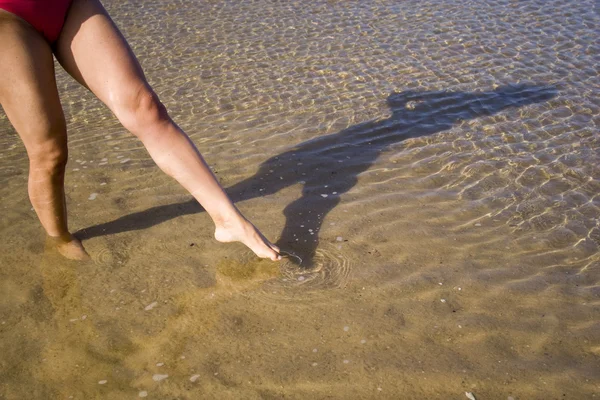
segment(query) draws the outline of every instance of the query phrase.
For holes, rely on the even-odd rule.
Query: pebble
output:
[[[440,300],[442,303],[446,303],[446,299],[442,299]]]
[[[336,236],[336,241],[341,242],[343,241],[343,237],[339,236],[337,238]]]
[[[365,344],[366,342],[365,338],[364,340],[363,338],[360,342],[361,344]]]
[[[145,311],[147,311],[151,310],[156,306],[157,306],[158,303],[156,301],[154,302],[153,302],[145,307]]]
[[[201,376],[198,374],[191,376],[189,380],[192,382],[196,382],[196,380]]]
[[[138,395],[139,397],[143,398],[148,396],[148,395],[147,391],[140,391]]]
[[[98,381],[98,384],[103,385],[107,383],[107,380],[102,380]]]
[[[154,374],[152,378],[154,381],[158,382],[163,380],[169,377],[168,376],[167,374]]]
[[[164,363],[160,362],[155,365],[158,367],[160,367],[164,365]]]
[[[481,224],[480,223],[476,223],[475,225],[474,223],[474,226],[479,227],[481,227]]]
[[[346,359],[347,360],[343,360],[344,365],[345,364],[349,364],[350,361]]]
[[[96,193],[92,193],[88,198],[88,200],[95,200],[97,198],[98,194]]]
[[[347,326],[346,326],[342,329],[346,332],[348,332],[350,328]]]
[[[325,198],[329,196],[326,194],[321,194],[321,196]]]
[[[121,159],[120,163],[126,163],[131,160],[129,159],[131,158],[126,158],[122,160]]]
[[[299,276],[298,279],[298,281],[304,281],[305,279],[305,277],[303,276]]]
[[[466,397],[470,400],[476,400],[475,396],[470,392],[465,392]]]
[[[314,367],[318,365],[318,363],[317,362],[313,362],[311,365]]]
[[[317,353],[318,351],[317,347],[316,349],[315,347],[312,351],[314,352],[312,353]]]

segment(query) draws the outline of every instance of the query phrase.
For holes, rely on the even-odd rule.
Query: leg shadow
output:
[[[407,139],[435,134],[449,129],[463,121],[496,114],[506,109],[546,101],[557,95],[555,87],[535,85],[507,85],[488,92],[464,92],[442,91],[420,92],[410,91],[390,94],[386,100],[391,113],[389,118],[365,122],[348,128],[336,133],[311,139],[263,162],[255,175],[226,189],[234,203],[274,193],[292,185],[299,184],[303,186],[301,197],[286,206],[284,210],[286,221],[278,245],[297,254],[304,260],[302,267],[310,266],[319,242],[319,232],[326,215],[340,203],[340,196],[352,189],[356,185],[358,175],[370,168],[380,155],[391,146]],[[97,236],[147,228],[176,217],[201,212],[202,208],[193,200],[185,202],[157,207],[128,215],[109,222],[84,229],[75,234],[81,239],[88,239]]]

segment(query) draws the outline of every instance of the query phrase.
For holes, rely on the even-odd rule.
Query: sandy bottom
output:
[[[70,224],[93,258],[89,262],[63,260],[47,243],[27,197],[27,161],[24,148],[4,115],[0,113],[0,399],[375,399],[478,399],[588,399],[600,397],[600,196],[600,107],[597,39],[600,22],[594,1],[495,2],[461,1],[294,1],[278,3],[256,0],[198,3],[106,1],[106,6],[132,45],[152,83],[173,116],[189,134],[243,213],[290,255],[279,263],[257,259],[241,245],[216,243],[210,219],[186,192],[156,168],[139,142],[126,132],[97,100],[58,69],[58,83],[69,128],[70,152],[66,187]]]

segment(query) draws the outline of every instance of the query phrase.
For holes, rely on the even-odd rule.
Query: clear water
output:
[[[139,58],[149,80],[177,122],[188,132],[242,211],[285,250],[299,256],[276,263],[257,260],[241,246],[214,242],[211,222],[186,192],[157,169],[143,148],[94,97],[59,70],[58,83],[69,127],[70,149],[66,190],[71,228],[82,238],[94,261],[84,264],[66,261],[45,247],[44,236],[26,195],[27,163],[25,150],[5,116],[0,113],[0,233],[0,399],[131,399],[146,394],[149,399],[464,398],[469,391],[479,399],[586,399],[600,396],[600,196],[600,85],[599,4],[592,0],[508,1],[220,1],[125,1],[104,2]]]

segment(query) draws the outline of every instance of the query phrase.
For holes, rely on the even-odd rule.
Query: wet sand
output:
[[[58,69],[58,84],[68,124],[70,148],[66,191],[71,229],[82,239],[93,260],[86,263],[66,261],[49,248],[27,197],[27,161],[24,147],[0,110],[0,267],[0,399],[194,399],[205,398],[232,399],[466,399],[466,391],[479,399],[587,399],[600,397],[600,225],[600,140],[599,16],[597,1],[466,2],[326,1],[256,2],[104,2],[107,8],[128,39],[154,87],[176,121],[187,131],[241,210],[285,251],[298,255],[277,263],[257,260],[242,245],[224,245],[213,240],[211,220],[183,189],[157,169],[139,142],[125,131],[101,103]]]

